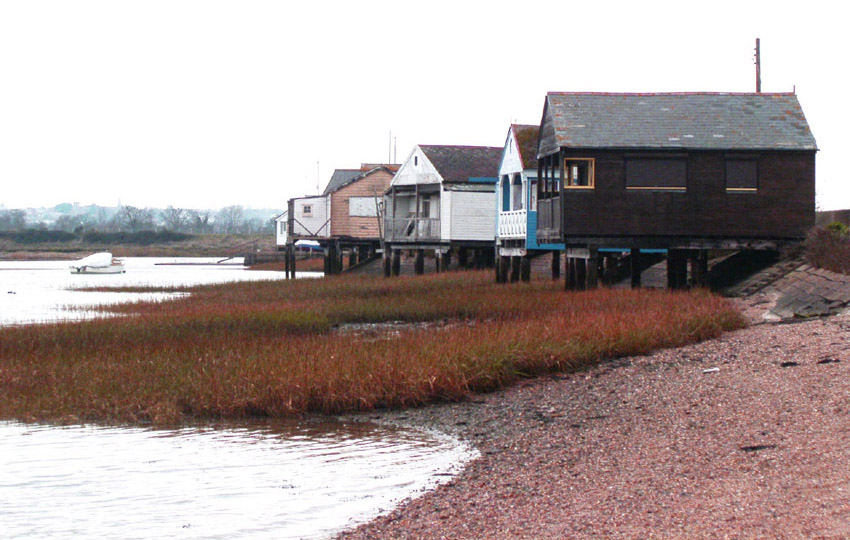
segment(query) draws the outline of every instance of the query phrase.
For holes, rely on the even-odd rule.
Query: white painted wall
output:
[[[429,184],[437,184],[442,182],[442,178],[417,144],[392,180],[391,186],[402,185]]]
[[[475,192],[469,191],[451,191],[450,222],[449,240],[470,240],[493,241],[496,235],[496,224],[493,218],[493,206],[494,200],[492,191]],[[445,226],[445,222],[440,226]]]
[[[330,224],[328,221],[330,214],[330,197],[321,196],[294,199],[294,219],[293,234],[297,235],[320,236],[330,236]],[[308,205],[311,209],[311,213],[307,216],[304,211]]]
[[[277,246],[285,246],[287,240],[288,232],[286,229],[288,216],[288,212],[284,210],[284,212],[275,218],[275,224],[276,234],[275,232]]]

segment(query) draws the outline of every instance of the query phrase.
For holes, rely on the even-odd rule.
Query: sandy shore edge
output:
[[[361,527],[341,534],[339,538],[775,538],[850,537],[850,315],[846,314],[790,324],[758,324],[699,344],[606,362],[587,371],[526,380],[508,389],[462,402],[349,417],[356,419],[426,427],[449,433],[471,442],[481,453],[460,475],[434,490]]]

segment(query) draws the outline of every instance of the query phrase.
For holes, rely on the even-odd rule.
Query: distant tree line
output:
[[[50,219],[31,219],[25,209],[0,209],[0,232],[51,231],[70,233],[77,236],[98,233],[130,233],[168,231],[176,233],[197,235],[210,234],[274,234],[274,224],[272,218],[249,217],[245,209],[238,205],[228,206],[216,211],[188,209],[169,206],[163,210],[130,206],[111,208],[94,206],[78,209],[66,202],[53,208]]]

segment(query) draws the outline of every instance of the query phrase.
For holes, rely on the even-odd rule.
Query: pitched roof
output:
[[[344,185],[348,183],[364,172],[359,169],[336,169],[323,192],[323,196],[335,191]]]
[[[445,183],[468,183],[471,178],[496,178],[503,148],[497,147],[459,146],[420,145],[418,146],[437,170]]]
[[[518,149],[524,169],[537,169],[537,153],[539,125],[521,125],[515,124],[511,126],[517,141]]]
[[[327,195],[337,190],[346,185],[370,174],[378,169],[384,169],[394,174],[398,171],[400,165],[394,164],[362,164],[360,169],[336,169],[322,195]]]
[[[555,141],[550,141],[551,131],[546,130],[547,144],[554,142],[560,147],[597,148],[743,150],[818,150],[796,95],[785,93],[662,93],[640,94],[578,93],[552,93],[547,95],[543,124],[549,123],[554,130]],[[542,140],[538,153],[546,154]]]

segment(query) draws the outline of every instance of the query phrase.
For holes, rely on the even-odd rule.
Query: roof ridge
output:
[[[563,92],[559,91],[549,91],[546,96],[556,96],[560,95],[569,96],[587,95],[596,96],[694,96],[702,95],[713,96],[796,96],[796,92],[725,92],[699,91],[677,92],[584,92],[578,91],[574,92],[568,91]]]

